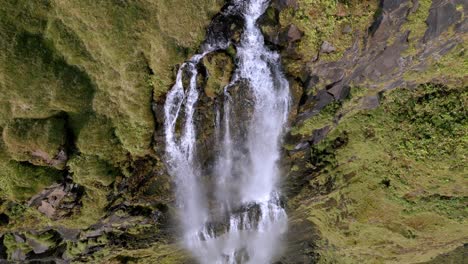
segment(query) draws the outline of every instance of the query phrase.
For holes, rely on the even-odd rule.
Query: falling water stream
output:
[[[279,55],[266,47],[257,20],[265,11],[269,4],[269,0],[234,0],[233,4],[241,11],[245,23],[240,42],[237,46],[236,69],[229,85],[224,88],[223,101],[217,112],[215,132],[216,136],[216,157],[213,169],[210,187],[206,184],[202,167],[197,156],[196,106],[200,95],[197,85],[198,65],[201,59],[210,52],[227,48],[227,43],[211,43],[204,46],[202,53],[194,56],[180,67],[175,84],[167,96],[165,107],[165,127],[167,162],[168,168],[175,181],[179,212],[184,234],[183,243],[201,263],[214,264],[270,264],[279,252],[281,238],[287,228],[287,216],[280,200],[280,193],[278,189],[280,149],[281,139],[286,125],[290,101],[289,88],[288,83],[282,73]],[[234,90],[244,89],[241,95],[233,96]],[[214,193],[208,197],[207,193]]]

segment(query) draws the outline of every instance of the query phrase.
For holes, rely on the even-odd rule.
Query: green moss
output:
[[[410,33],[408,37],[409,44],[409,48],[405,51],[405,55],[411,56],[416,54],[418,50],[417,51],[417,46],[420,42],[424,34],[428,27],[426,21],[426,20],[429,15],[429,11],[432,4],[432,0],[418,0],[418,6],[416,11],[412,13],[407,17],[408,21],[402,26],[401,30],[404,31],[410,30]]]
[[[108,186],[113,182],[114,178],[117,173],[115,169],[111,166],[97,157],[93,156],[88,156],[82,155],[80,156],[76,156],[71,159],[68,164],[73,175],[74,182],[86,187],[90,188],[91,187],[104,187]]]
[[[12,259],[14,252],[18,250],[22,252],[23,254],[27,254],[28,252],[32,251],[31,247],[24,242],[17,242],[13,234],[5,234],[3,243],[7,250],[8,259]]]
[[[312,149],[312,162],[321,172],[300,195],[290,202],[309,214],[308,219],[317,226],[328,243],[323,243],[321,253],[328,259],[337,259],[346,263],[362,262],[385,263],[389,261],[402,262],[421,262],[459,245],[467,225],[466,192],[464,167],[468,145],[463,133],[467,128],[465,101],[467,88],[451,88],[435,85],[423,85],[413,90],[397,90],[385,95],[380,108],[370,111],[362,110],[346,115],[325,141]],[[314,190],[319,193],[310,193]]]
[[[20,0],[18,1],[4,1],[0,9],[0,16],[2,20],[10,24],[10,28],[14,28],[18,29],[25,30],[32,33],[40,33],[46,26],[47,22],[48,14],[51,8],[51,1],[47,0],[29,1]]]
[[[53,160],[60,150],[64,147],[66,138],[65,123],[62,119],[54,118],[50,118],[48,119],[39,120],[21,119],[16,119],[9,123],[8,124],[3,131],[3,138],[7,150],[13,159],[17,161],[27,161],[35,165],[41,165],[45,166],[53,164]]]
[[[58,1],[54,7],[56,13],[54,25],[49,28],[47,35],[68,61],[78,64],[88,72],[97,86],[98,90],[93,102],[93,107],[96,112],[110,119],[115,129],[115,134],[125,149],[133,155],[144,156],[149,152],[154,126],[154,122],[151,110],[151,96],[153,92],[155,97],[162,96],[171,86],[173,79],[173,66],[190,56],[203,38],[204,32],[210,17],[221,5],[221,1],[205,0],[194,3],[185,1],[158,1],[149,3],[142,1],[121,2],[114,4],[110,2],[82,1]],[[174,15],[180,19],[174,20]]]
[[[467,51],[467,46],[466,44],[468,39],[465,35],[463,42],[455,47],[448,53],[443,56],[437,58],[433,58],[428,61],[428,67],[423,70],[416,70],[405,72],[404,78],[409,81],[416,82],[429,82],[434,80],[436,81],[452,87],[463,86],[468,85],[466,77],[466,72],[468,72],[468,59],[466,55]]]
[[[105,214],[104,210],[108,203],[107,200],[107,195],[109,194],[110,190],[109,186],[113,183],[118,171],[113,167],[104,161],[95,156],[90,156],[83,155],[72,157],[68,164],[70,171],[73,175],[73,181],[85,187],[85,193],[81,200],[83,205],[79,214],[73,216],[69,219],[60,220],[60,223],[69,227],[80,228],[85,228],[101,219]]]
[[[46,167],[39,167],[26,163],[19,162],[11,160],[3,140],[0,143],[0,196],[1,198],[13,201],[24,201],[53,183],[59,181],[62,177],[62,172],[58,171],[58,170]]]
[[[312,60],[318,53],[323,42],[326,41],[332,44],[337,50],[330,54],[321,54],[321,60],[330,61],[338,59],[343,56],[345,50],[351,47],[354,39],[353,34],[347,33],[343,33],[343,29],[348,25],[354,31],[360,32],[362,34],[366,32],[372,21],[373,16],[378,7],[378,1],[348,1],[344,2],[335,0],[331,1],[327,0],[298,0],[299,10],[288,9],[280,14],[280,25],[285,26],[292,24],[296,25],[304,34],[297,50],[301,55],[301,62],[293,61],[286,61],[287,70],[293,73],[298,73],[303,65]]]
[[[205,94],[210,97],[213,98],[222,91],[225,86],[229,84],[234,66],[231,58],[227,54],[221,53],[216,53],[211,55],[209,55],[203,59],[203,63],[207,70],[209,77],[205,86]]]
[[[154,122],[151,110],[151,97],[154,91],[155,97],[162,96],[171,85],[174,76],[173,67],[194,53],[204,37],[205,29],[211,18],[225,2],[217,0],[204,0],[195,2],[179,1],[158,1],[149,3],[145,1],[50,1],[6,0],[0,7],[0,45],[3,51],[0,57],[0,85],[2,92],[0,96],[0,126],[7,122],[11,117],[30,118],[46,118],[65,111],[70,116],[94,112],[109,119],[117,137],[125,150],[136,156],[143,156],[151,152],[151,143],[154,127]]]
[[[62,178],[61,172],[53,169],[42,167],[37,167],[13,161],[0,161],[1,170],[0,171],[0,188],[1,192],[0,196],[9,200],[18,201],[24,201],[45,188],[58,181]]]
[[[101,116],[93,116],[88,119],[79,132],[76,144],[80,152],[86,155],[99,157],[101,159],[114,164],[125,160],[126,158],[125,152],[115,133],[115,129],[112,127],[112,123],[108,118]]]
[[[323,109],[316,115],[311,118],[307,119],[304,123],[298,126],[291,129],[291,135],[298,135],[311,136],[314,130],[323,128],[328,125],[332,125],[335,115],[340,108],[342,103],[336,101],[326,106],[324,109]]]
[[[93,96],[94,90],[87,76],[77,68],[69,65],[55,53],[48,43],[39,35],[34,35],[26,32],[8,36],[6,41],[14,43],[5,48],[6,53],[4,57],[3,65],[0,70],[3,74],[2,91],[4,91],[0,96],[0,101],[6,105],[3,115],[2,120],[6,120],[10,117],[23,118],[47,118],[62,111],[71,112],[80,112],[91,107],[90,103]]]

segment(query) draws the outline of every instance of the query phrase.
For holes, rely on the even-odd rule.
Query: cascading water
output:
[[[218,109],[216,132],[219,151],[213,171],[214,179],[214,197],[207,198],[201,166],[198,162],[196,149],[197,141],[197,132],[194,122],[195,108],[199,95],[197,87],[198,63],[207,54],[213,51],[227,48],[227,43],[208,43],[202,54],[198,54],[180,67],[175,84],[167,96],[165,107],[165,125],[167,164],[170,173],[174,178],[176,185],[185,245],[198,259],[201,263],[237,264],[242,263],[261,264],[271,263],[273,257],[277,254],[280,240],[287,227],[287,216],[281,204],[277,185],[279,176],[278,161],[280,157],[280,142],[287,120],[290,100],[288,83],[282,74],[279,55],[265,47],[263,36],[256,23],[268,6],[268,0],[235,0],[233,4],[237,9],[241,10],[245,23],[244,31],[237,49],[237,67],[231,82],[224,90],[223,108]],[[241,96],[232,96],[236,89],[244,89]],[[184,74],[189,76],[189,81],[184,83]],[[176,130],[178,120],[184,120]]]

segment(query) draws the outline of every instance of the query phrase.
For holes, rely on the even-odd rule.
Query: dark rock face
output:
[[[324,62],[318,59],[309,63],[301,75],[308,76],[303,83],[304,91],[301,101],[298,120],[308,119],[333,101],[344,100],[349,94],[350,84],[357,86],[369,81],[378,86],[383,86],[383,90],[390,90],[397,86],[412,86],[403,78],[404,72],[415,68],[415,62],[420,62],[416,68],[423,69],[427,57],[436,54],[443,54],[464,40],[460,38],[455,38],[449,41],[437,41],[438,36],[452,26],[461,30],[466,27],[467,21],[461,21],[461,12],[456,10],[456,5],[467,4],[454,1],[434,1],[427,21],[428,26],[423,39],[417,40],[419,51],[415,58],[403,54],[409,47],[408,39],[409,31],[401,32],[400,29],[406,21],[406,17],[412,12],[409,0],[393,1],[381,0],[382,11],[369,29],[369,35],[365,37],[365,43],[361,46],[357,37],[353,45],[344,53],[343,57],[333,62]],[[330,53],[335,48],[324,41],[321,48],[321,53]],[[365,102],[366,107],[374,107],[377,103],[372,98],[372,102]],[[289,57],[290,51],[285,48],[283,55]],[[418,7],[416,1],[413,9]],[[315,93],[309,92],[315,88]]]
[[[451,25],[453,25],[461,19],[462,13],[456,10],[457,1],[434,0],[431,7],[429,15],[426,22],[428,26],[428,28],[424,36],[424,42],[427,42],[433,39],[438,37],[441,33],[446,31]]]
[[[43,214],[52,219],[58,219],[68,217],[81,208],[80,200],[83,194],[83,188],[75,184],[71,183],[66,183],[64,184],[55,184],[47,188],[36,196],[32,197],[29,203],[29,206],[37,208],[39,212],[43,213]]]
[[[280,259],[280,263],[296,264],[309,263],[318,263],[320,257],[317,252],[318,246],[312,241],[320,239],[320,234],[318,234],[316,229],[307,221],[305,216],[297,215],[289,216],[291,224],[287,237],[287,245],[284,256]]]
[[[234,4],[228,3],[222,8],[221,12],[216,15],[212,20],[209,27],[208,27],[206,39],[204,46],[211,46],[213,47],[217,45],[226,48],[229,44],[231,42],[237,43],[239,40],[240,32],[243,28],[244,20],[242,19],[241,12]]]

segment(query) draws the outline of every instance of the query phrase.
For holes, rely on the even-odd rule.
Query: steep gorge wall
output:
[[[0,41],[3,51],[0,60],[0,124],[2,135],[0,151],[0,259],[73,259],[77,261],[108,261],[112,263],[191,263],[184,252],[172,245],[176,228],[170,218],[173,214],[171,185],[161,160],[162,147],[161,110],[165,93],[173,81],[175,68],[195,51],[204,38],[205,30],[213,16],[212,29],[222,31],[234,43],[227,52],[210,54],[203,62],[203,79],[198,80],[205,93],[197,109],[197,129],[203,133],[199,151],[209,148],[214,126],[213,108],[220,92],[231,76],[235,46],[241,26],[235,17],[215,16],[223,1],[45,1],[7,1],[0,9]],[[284,190],[291,220],[286,252],[280,263],[330,263],[378,262],[418,263],[461,246],[467,239],[466,182],[463,172],[467,147],[463,134],[466,129],[467,68],[466,51],[467,36],[466,3],[458,0],[346,1],[296,0],[275,0],[262,20],[262,28],[270,47],[280,50],[294,97],[294,108],[291,114],[291,130],[284,142]],[[240,86],[235,95],[241,108],[246,98]],[[204,162],[211,163],[213,157],[205,156]]]

